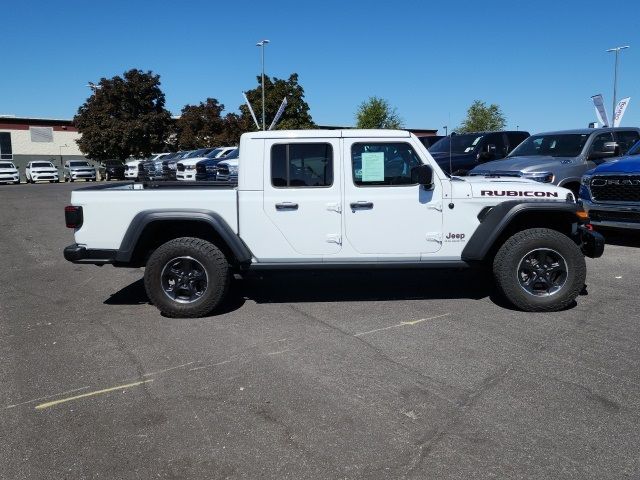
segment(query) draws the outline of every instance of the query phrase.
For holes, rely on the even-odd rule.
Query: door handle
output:
[[[298,210],[298,205],[297,203],[289,202],[281,202],[283,203],[279,203],[275,204],[275,206],[276,210],[280,211],[291,210]]]
[[[374,204],[371,202],[361,201],[357,201],[359,202],[350,203],[350,206],[352,210],[358,210],[373,209]]]

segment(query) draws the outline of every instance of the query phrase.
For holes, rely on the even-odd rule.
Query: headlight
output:
[[[193,170],[197,167],[194,165],[187,165],[186,167],[185,165],[185,170]]]
[[[581,179],[581,184],[585,186],[589,186],[591,180],[591,176],[589,175],[583,175]]]
[[[229,173],[233,175],[239,174],[238,173],[238,166],[229,166]]]
[[[552,172],[533,172],[529,173],[524,173],[522,177],[530,179],[543,183],[550,183],[554,181],[554,176]]]

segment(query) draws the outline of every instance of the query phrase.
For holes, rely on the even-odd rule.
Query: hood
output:
[[[233,159],[229,160],[223,160],[218,164],[221,165],[226,165],[232,167],[236,167],[239,165],[239,161],[236,159]]]
[[[521,178],[512,178],[508,177],[500,178],[486,178],[482,176],[477,176],[473,177],[463,177],[465,182],[469,183],[472,191],[473,197],[488,198],[496,197],[503,199],[508,196],[511,199],[541,199],[566,201],[567,195],[570,190],[547,183],[535,182],[537,181]]]
[[[57,168],[53,167],[32,167],[30,170],[34,172],[58,172]]]
[[[90,171],[94,171],[95,169],[94,167],[90,166],[69,166],[68,169],[71,170]]]
[[[541,156],[514,156],[488,162],[479,165],[470,171],[471,174],[475,174],[487,172],[542,172],[549,169],[554,169],[560,164],[568,164],[576,161],[577,157],[563,157]]]
[[[595,168],[585,173],[589,174],[610,173],[621,173],[640,174],[640,155],[633,155],[635,156],[621,157],[621,158],[603,163]]]
[[[195,158],[190,158],[182,160],[177,160],[177,163],[179,163],[185,166],[198,164],[198,162],[203,160],[207,160],[207,157],[193,157]]]
[[[0,172],[5,173],[16,173],[19,171],[15,168],[10,167],[6,168],[0,167]]]

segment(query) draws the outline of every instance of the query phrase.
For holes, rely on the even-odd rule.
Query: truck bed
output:
[[[122,182],[89,186],[73,191],[71,197],[71,205],[82,206],[84,221],[82,227],[75,232],[76,242],[81,245],[86,244],[98,249],[118,249],[127,230],[130,226],[134,217],[141,212],[146,211],[179,209],[184,210],[213,210],[224,219],[236,234],[238,230],[237,195],[236,184],[220,182],[170,182],[139,183]]]

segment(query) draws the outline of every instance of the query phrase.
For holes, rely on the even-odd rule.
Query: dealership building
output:
[[[86,160],[85,156],[81,153],[76,142],[81,136],[70,120],[31,118],[24,118],[4,116],[0,116],[0,160],[11,160],[22,173],[28,162],[38,160],[50,161],[60,169],[66,160]]]

